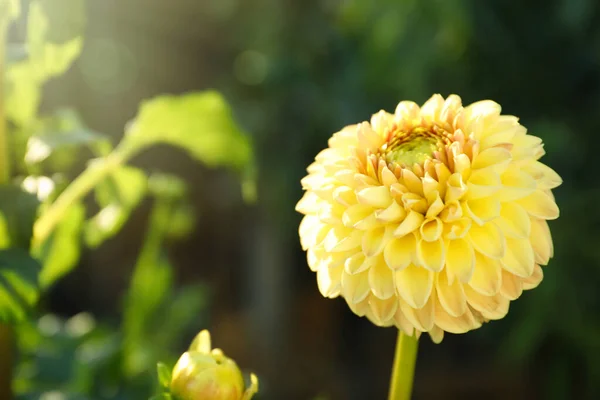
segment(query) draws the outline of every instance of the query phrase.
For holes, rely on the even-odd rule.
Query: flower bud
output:
[[[256,377],[252,376],[252,386],[244,391],[244,380],[241,372],[235,362],[224,355],[220,349],[211,349],[209,332],[205,330],[196,337],[189,350],[182,355],[173,369],[171,384],[171,393],[183,400],[249,400],[257,390],[257,382]]]

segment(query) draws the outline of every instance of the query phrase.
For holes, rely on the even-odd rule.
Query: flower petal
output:
[[[529,237],[535,256],[535,262],[542,265],[547,265],[554,252],[553,244],[548,224],[545,220],[541,220],[533,218],[531,220],[531,233]]]
[[[418,241],[416,254],[418,263],[421,266],[431,271],[438,272],[443,269],[445,261],[445,249],[444,242],[441,238],[433,242],[428,242],[422,239]]]
[[[500,176],[492,169],[484,169],[480,170],[477,170],[472,173],[467,184],[467,190],[465,198],[469,200],[475,200],[481,198],[490,196],[500,190],[501,184]]]
[[[369,123],[365,122],[358,124],[356,133],[360,148],[365,149],[377,149],[382,145],[384,141],[383,137],[377,134],[372,128]]]
[[[434,273],[424,268],[418,267],[411,263],[409,266],[401,270],[395,271],[396,286],[398,293],[407,304],[414,308],[421,308],[425,305],[431,294],[433,286]]]
[[[501,260],[504,269],[520,277],[528,277],[533,273],[534,265],[534,253],[530,241],[527,239],[520,239],[506,238],[506,244],[507,244],[504,257]]]
[[[543,272],[542,268],[538,265],[536,264],[534,268],[534,270],[533,274],[529,277],[522,280],[523,284],[523,290],[528,290],[533,289],[539,285],[543,279]]]
[[[343,265],[331,268],[326,265],[321,265],[317,271],[317,282],[319,290],[324,297],[333,298],[337,297],[340,293],[341,287],[341,282],[343,270]]]
[[[501,179],[502,187],[498,194],[499,201],[514,201],[527,196],[534,192],[536,187],[536,183],[532,176],[520,171],[517,166],[510,168],[502,174]]]
[[[418,229],[421,225],[424,220],[424,216],[417,212],[411,210],[404,220],[400,224],[394,233],[394,236],[399,237],[406,235]]]
[[[367,260],[363,252],[358,252],[349,257],[345,259],[344,266],[344,270],[347,274],[351,274],[351,275],[360,273],[364,271],[370,267],[370,265]]]
[[[379,254],[383,249],[387,241],[386,238],[386,230],[391,236],[391,232],[383,226],[379,228],[373,229],[365,232],[362,239],[362,249],[364,253],[367,257],[371,257]]]
[[[372,315],[374,320],[377,321],[380,326],[390,325],[390,321],[394,319],[395,314],[398,308],[398,300],[395,296],[388,298],[390,299],[382,300],[372,295],[369,298],[369,304]]]
[[[453,201],[445,204],[445,209],[441,212],[440,217],[442,221],[447,223],[450,222],[455,221],[461,218],[463,214],[462,213],[462,208],[458,201]]]
[[[499,147],[492,147],[484,150],[477,155],[472,163],[472,167],[474,170],[487,168],[492,167],[496,173],[502,172],[502,165],[506,166],[511,158],[511,154],[509,150]]]
[[[412,336],[414,332],[414,327],[413,325],[404,314],[402,310],[402,306],[400,304],[404,302],[400,299],[397,299],[399,305],[396,311],[394,318],[397,327],[403,331],[406,335]]]
[[[348,251],[360,246],[361,245],[363,233],[361,231],[340,226],[334,226],[329,232],[325,238],[323,243],[327,252],[335,252]]]
[[[399,304],[402,312],[404,316],[412,326],[414,326],[415,335],[417,335],[421,332],[425,331],[425,329],[422,325],[418,317],[417,318],[416,310],[405,302],[400,300]]]
[[[447,277],[449,283],[453,283],[455,278],[463,283],[467,283],[472,277],[475,265],[475,257],[473,248],[467,240],[461,239],[447,241],[446,269]]]
[[[339,204],[335,203],[327,203],[322,206],[319,211],[318,216],[321,222],[332,225],[342,225],[342,216],[345,211],[345,207]]]
[[[499,294],[497,295],[487,296],[480,293],[465,285],[465,292],[469,305],[489,319],[500,319],[504,317],[508,311],[508,303],[509,301]]]
[[[369,311],[370,313],[370,308],[368,304],[368,297],[365,298],[365,299],[359,302],[355,303],[350,302],[346,297],[346,301],[348,305],[352,312],[361,317],[365,316]]]
[[[299,233],[301,245],[304,251],[309,248],[321,244],[331,229],[331,226],[321,223],[317,216],[307,215],[302,220],[299,227]]]
[[[380,222],[387,223],[398,222],[405,218],[407,213],[403,207],[399,205],[396,201],[393,201],[389,207],[383,210],[379,210],[375,211],[375,216],[376,220]]]
[[[454,173],[448,178],[446,183],[447,187],[444,201],[446,203],[455,202],[461,199],[465,194],[468,190],[468,186],[463,182],[462,176],[458,173]]]
[[[439,302],[446,312],[454,317],[460,317],[466,310],[466,299],[462,285],[457,279],[451,284],[449,283],[446,274],[440,273],[436,275],[436,284],[435,286],[437,295]]]
[[[443,229],[443,224],[439,218],[431,218],[425,220],[420,227],[420,232],[421,236],[425,241],[429,242],[433,242],[438,240],[441,236]]]
[[[357,198],[360,203],[363,204],[382,209],[386,208],[391,205],[393,200],[391,196],[389,188],[385,186],[372,186],[363,189],[357,192]]]
[[[388,113],[381,109],[378,113],[372,115],[370,122],[372,129],[376,132],[381,136],[384,132],[393,122],[393,115]]]
[[[333,197],[335,201],[344,206],[349,207],[356,204],[357,200],[355,191],[351,188],[346,186],[341,186],[333,191]],[[309,193],[311,192],[306,192]]]
[[[475,200],[469,200],[464,202],[467,216],[468,215],[479,225],[481,225],[496,218],[500,215],[501,205],[499,201],[492,196]]]
[[[356,204],[351,206],[346,209],[342,216],[342,221],[345,226],[350,228],[353,227],[360,222],[368,218],[373,215],[374,209],[370,206],[362,204]]]
[[[416,103],[412,101],[401,101],[397,106],[395,110],[395,116],[399,117],[400,119],[410,121],[419,118],[420,107]]]
[[[426,330],[424,331],[429,331],[433,328],[435,320],[435,308],[436,296],[434,291],[432,293],[425,305],[421,308],[415,309],[415,313],[416,317],[419,321],[421,326]]]
[[[410,192],[416,194],[420,196],[424,195],[422,182],[420,178],[413,172],[407,168],[402,168],[402,176],[403,182]]]
[[[439,183],[427,172],[422,180],[424,197],[432,203],[436,196],[439,192]]]
[[[417,212],[423,214],[427,213],[428,207],[428,203],[424,198],[417,194],[411,192],[402,194],[402,201],[405,209],[408,210]]]
[[[313,191],[307,191],[303,196],[297,204],[295,210],[303,214],[315,214],[319,212],[321,200]]]
[[[320,251],[314,248],[309,248],[306,253],[307,257],[307,262],[311,271],[316,272],[319,268],[322,258],[322,253],[324,253],[322,249],[322,247]]]
[[[437,344],[441,343],[443,339],[444,335],[444,331],[439,327],[434,325],[429,332],[428,332],[430,336],[432,341]]]
[[[377,297],[381,299],[387,299],[393,296],[395,292],[394,275],[392,270],[388,268],[382,255],[370,259],[371,265],[368,271],[368,280],[372,293]]]
[[[509,310],[510,305],[510,301],[504,297],[500,293],[493,297],[497,298],[498,306],[492,311],[485,310],[481,312],[483,317],[489,320],[498,320],[504,318],[507,314]]]
[[[502,231],[504,235],[516,238],[529,238],[531,228],[530,219],[526,211],[520,205],[510,202],[506,202],[501,204],[500,217],[494,221]]]
[[[518,200],[518,204],[522,206],[530,215],[541,219],[550,220],[558,218],[559,214],[559,210],[553,199],[543,191],[537,190],[528,196]]]
[[[471,330],[479,328],[481,326],[481,322],[477,321],[474,317],[472,313],[468,308],[460,317],[454,317],[448,314],[438,301],[435,308],[435,324],[447,332],[458,334],[465,333]]]
[[[467,234],[472,225],[471,219],[467,218],[461,218],[446,225],[445,230],[446,232],[444,236],[446,238],[452,240],[464,238]]]
[[[505,249],[505,239],[500,230],[493,222],[488,222],[482,226],[472,225],[467,236],[470,242],[477,251],[490,258],[499,259],[503,257]]]
[[[475,252],[475,266],[472,278],[467,284],[476,291],[486,296],[492,296],[498,293],[501,285],[502,273],[501,265],[499,261],[485,256],[478,252]]]
[[[416,240],[414,234],[410,234],[399,238],[390,239],[384,250],[384,258],[389,268],[394,269],[402,269],[408,266],[412,262],[416,247]]]
[[[388,187],[394,184],[398,183],[398,180],[394,173],[386,166],[381,170],[381,181],[384,186],[388,186]]]
[[[522,169],[533,177],[537,182],[537,188],[544,190],[554,189],[562,184],[562,179],[553,169],[538,161],[535,161],[526,165]]]
[[[437,216],[443,209],[444,211],[444,203],[441,199],[440,195],[436,194],[434,198],[433,202],[431,202],[428,209],[427,208],[426,217],[429,218],[433,218]]]
[[[502,296],[509,300],[515,300],[521,296],[523,290],[522,287],[523,287],[521,279],[513,274],[504,270],[502,272],[502,285],[500,289]]]
[[[435,94],[426,101],[423,105],[421,109],[421,117],[427,121],[432,122],[437,121],[444,105],[444,98],[439,94]]]
[[[364,271],[356,274],[349,274],[344,271],[341,277],[341,287],[342,285],[341,293],[346,300],[351,303],[358,303],[364,300],[370,294],[370,287],[368,279],[368,272]]]

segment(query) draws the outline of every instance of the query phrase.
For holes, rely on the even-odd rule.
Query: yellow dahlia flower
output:
[[[396,326],[409,335],[428,332],[436,343],[442,340],[444,332],[463,333],[481,326],[483,322],[502,318],[507,314],[510,301],[518,298],[524,290],[535,288],[543,278],[542,268],[553,255],[553,245],[547,221],[560,216],[551,191],[562,183],[561,178],[550,168],[538,161],[544,154],[542,139],[528,134],[515,116],[501,115],[501,107],[493,101],[482,101],[463,107],[460,97],[434,95],[421,107],[410,101],[401,101],[392,115],[382,110],[366,122],[345,127],[330,138],[328,148],[319,153],[302,182],[305,193],[295,209],[305,215],[299,229],[302,248],[307,251],[308,266],[317,273],[318,288],[324,297],[342,296],[353,312],[380,326]]]
[[[204,329],[197,336],[187,352],[182,355],[173,369],[170,387],[172,394],[183,400],[251,400],[252,396],[258,391],[258,381],[255,375],[251,374],[251,386],[245,389],[243,376],[236,363],[224,355],[221,349],[211,348],[210,332]]]

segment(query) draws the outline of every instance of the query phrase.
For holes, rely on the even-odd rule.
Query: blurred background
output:
[[[323,300],[299,244],[297,228],[301,218],[293,209],[301,195],[300,178],[331,134],[347,124],[365,120],[381,109],[392,111],[400,100],[409,99],[422,103],[434,93],[461,95],[465,104],[491,98],[502,105],[504,113],[520,116],[522,124],[545,141],[545,162],[562,176],[565,183],[555,191],[562,218],[550,223],[556,250],[541,286],[512,304],[509,316],[466,335],[447,335],[440,346],[423,337],[416,373],[414,399],[587,399],[600,398],[600,181],[597,162],[600,100],[600,2],[589,0],[476,1],[472,0],[200,0],[88,0],[82,13],[86,20],[83,53],[66,74],[46,84],[42,110],[73,106],[87,126],[118,141],[127,122],[136,114],[139,101],[160,94],[216,89],[230,102],[237,121],[251,137],[258,166],[258,200],[254,203],[243,202],[238,178],[227,170],[204,168],[173,147],[157,147],[136,157],[131,164],[145,169],[177,175],[187,182],[195,226],[186,236],[169,241],[166,247],[173,266],[176,286],[195,283],[194,293],[177,304],[195,311],[177,343],[168,343],[173,357],[185,349],[197,331],[209,327],[215,343],[242,366],[259,374],[262,399],[383,399],[386,395],[396,335],[394,329],[379,328],[351,313],[342,300]],[[120,232],[96,249],[83,251],[78,268],[56,284],[42,300],[42,309],[52,315],[42,325],[70,318],[93,318],[113,330],[119,328],[125,295],[153,206],[143,201]],[[117,387],[125,385],[108,367],[107,382],[97,398],[145,398],[144,386],[133,379],[126,395]],[[85,165],[86,155],[69,172],[75,177]]]

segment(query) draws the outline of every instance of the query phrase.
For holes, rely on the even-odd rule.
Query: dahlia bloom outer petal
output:
[[[464,107],[460,97],[435,95],[421,106],[411,101],[401,101],[393,114],[380,110],[368,121],[345,127],[331,137],[326,148],[317,155],[301,182],[305,193],[295,209],[304,215],[299,230],[300,238],[310,269],[316,273],[319,291],[326,297],[342,296],[355,314],[366,317],[378,326],[395,326],[410,335],[428,332],[434,342],[442,341],[445,332],[464,333],[480,327],[484,322],[504,318],[512,302],[525,291],[537,287],[543,279],[542,265],[547,265],[554,252],[548,221],[558,218],[560,213],[551,190],[562,184],[561,176],[538,160],[544,155],[542,139],[529,134],[514,116],[502,115],[500,105],[487,99]]]

